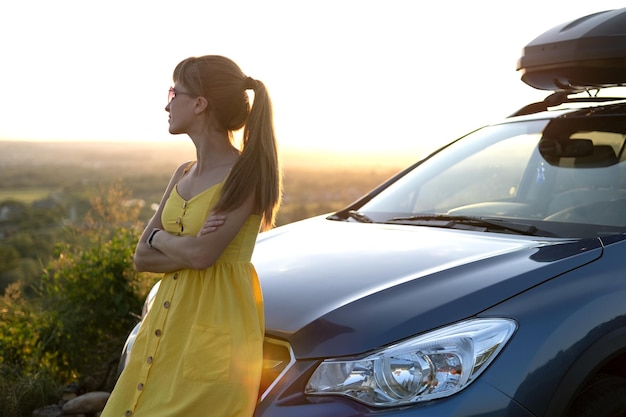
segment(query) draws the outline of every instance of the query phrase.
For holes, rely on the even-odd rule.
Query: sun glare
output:
[[[163,89],[171,84],[171,70],[182,58],[211,52],[232,57],[248,75],[265,82],[273,99],[276,131],[282,148],[310,152],[329,152],[358,157],[392,152],[400,157],[430,151],[481,125],[502,118],[543,94],[523,84],[514,68],[523,46],[549,27],[596,11],[622,7],[617,1],[602,0],[591,4],[532,1],[520,8],[493,1],[470,3],[459,0],[443,3],[417,3],[412,0],[402,0],[390,4],[367,0],[299,2],[295,3],[235,1],[216,4],[190,2],[193,10],[182,32],[168,30],[172,23],[170,3],[151,1],[149,10],[140,4],[112,0],[96,10],[76,0],[60,6],[37,0],[39,13],[33,15],[31,2],[14,2],[3,10],[2,38],[11,40],[3,50],[4,62],[0,74],[5,81],[4,100],[0,101],[0,140],[97,141],[166,143],[182,139],[168,135]],[[235,32],[226,16],[241,16]],[[214,16],[211,26],[206,24],[206,15]],[[244,2],[249,13],[239,13]]]

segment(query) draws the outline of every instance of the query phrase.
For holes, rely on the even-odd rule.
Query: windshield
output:
[[[606,120],[584,120],[579,123],[575,120],[527,120],[485,127],[459,140],[425,161],[358,209],[358,214],[371,221],[420,222],[419,225],[427,225],[424,220],[462,220],[466,217],[522,223],[545,231],[544,235],[570,237],[622,233],[626,232],[626,179],[622,160],[626,129],[622,120],[612,124]]]

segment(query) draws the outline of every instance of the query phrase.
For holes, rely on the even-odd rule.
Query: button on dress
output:
[[[154,302],[139,331],[131,352],[129,362],[121,375],[103,412],[101,417],[251,417],[256,403],[261,372],[264,325],[262,293],[256,272],[250,261],[261,221],[260,216],[252,215],[214,265],[204,270],[187,269],[165,274]],[[221,183],[211,187],[189,200],[184,200],[174,188],[163,209],[162,219],[163,229],[172,234],[196,236],[216,201],[222,187]]]

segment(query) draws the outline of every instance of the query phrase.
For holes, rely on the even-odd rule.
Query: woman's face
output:
[[[190,129],[191,125],[195,118],[194,115],[194,110],[196,103],[196,96],[188,92],[188,91],[181,83],[175,83],[173,87],[171,87],[168,93],[168,103],[164,109],[169,113],[169,132],[172,134],[188,133]]]

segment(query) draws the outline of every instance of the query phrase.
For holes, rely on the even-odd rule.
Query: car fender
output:
[[[615,357],[626,352],[626,327],[621,327],[610,332],[599,339],[587,348],[577,359],[570,368],[563,376],[560,383],[554,393],[546,411],[545,415],[555,416],[562,415],[580,390],[581,390],[597,371],[602,368]]]
[[[484,312],[479,316],[515,317],[519,325],[518,331],[492,366],[491,370],[484,375],[485,380],[530,409],[536,415],[561,415],[587,380],[613,357],[626,349],[626,311],[622,300],[626,297],[626,289],[621,281],[626,277],[616,271],[624,270],[625,262],[622,255],[626,241],[604,247],[603,262],[591,262],[533,288]]]

